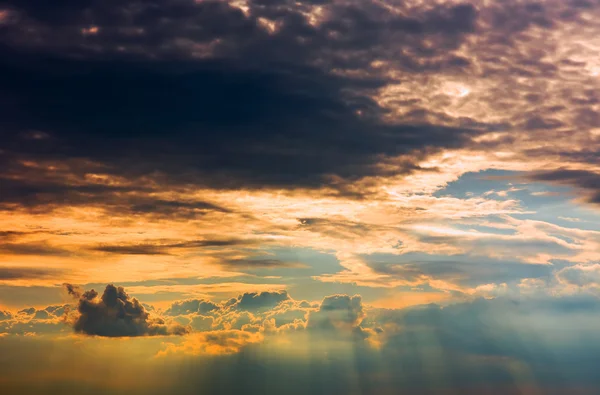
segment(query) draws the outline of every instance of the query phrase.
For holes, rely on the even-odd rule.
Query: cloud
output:
[[[370,335],[369,330],[365,331],[360,325],[366,316],[362,303],[362,299],[360,295],[355,295],[351,297],[347,295],[333,295],[324,298],[318,309],[309,312],[306,328],[309,332],[330,335],[338,338],[343,338],[349,335],[357,335],[362,338],[366,338]]]
[[[10,240],[10,248],[32,258],[37,255],[58,268],[60,251],[85,254],[86,265],[78,265],[79,256],[70,258],[73,269],[64,281],[75,281],[99,268],[111,270],[101,281],[130,280],[141,275],[142,260],[155,271],[168,267],[179,276],[191,276],[194,270],[190,262],[204,260],[213,272],[255,270],[295,266],[294,259],[259,259],[240,246],[213,244],[215,253],[185,250],[209,246],[189,240],[209,231],[222,241],[237,235],[260,235],[257,244],[314,248],[347,257],[352,253],[395,252],[437,249],[454,254],[476,250],[489,257],[517,250],[528,263],[549,263],[549,255],[583,258],[578,245],[551,240],[526,242],[491,236],[486,242],[463,234],[453,237],[411,232],[404,224],[422,221],[447,222],[478,215],[510,215],[527,210],[515,199],[501,201],[500,196],[449,199],[431,194],[465,172],[488,168],[551,169],[566,160],[570,168],[585,169],[595,161],[594,107],[598,100],[593,76],[595,44],[580,45],[597,30],[589,17],[599,11],[594,3],[585,8],[577,2],[545,1],[532,6],[518,2],[372,2],[339,0],[323,2],[256,1],[238,2],[151,1],[127,0],[108,9],[98,0],[81,5],[62,4],[50,12],[36,1],[4,1],[2,6],[11,16],[2,26],[0,68],[6,80],[6,116],[2,120],[1,188],[0,208],[21,214],[29,222],[66,226],[47,217],[53,213],[69,218],[69,226],[87,230],[86,241],[76,238],[33,243]],[[339,261],[349,271],[338,276],[327,273],[314,279],[381,285],[389,275],[346,258]],[[289,218],[292,211],[301,223],[295,228]],[[458,267],[457,276],[468,276],[468,268]],[[92,224],[106,227],[100,233],[92,230]]]
[[[233,309],[245,311],[259,311],[268,310],[273,308],[282,302],[291,299],[286,290],[282,290],[280,291],[271,291],[273,292],[266,291],[258,293],[245,293],[234,299],[227,302],[226,307]]]
[[[149,241],[144,243],[136,244],[108,245],[102,245],[90,248],[92,250],[111,254],[134,255],[170,255],[172,251],[190,249],[203,248],[208,249],[222,247],[248,246],[256,243],[256,240],[232,239],[206,239],[204,240],[193,240],[170,242],[166,240]],[[231,264],[235,265],[236,260],[226,261],[229,262],[235,262]],[[260,267],[260,260],[256,265]],[[268,265],[268,262],[263,265]]]
[[[177,324],[169,325],[160,317],[152,317],[145,309],[136,298],[130,298],[122,287],[116,287],[111,284],[107,285],[101,297],[93,290],[83,292],[66,283],[67,291],[72,295],[79,298],[77,309],[78,314],[70,318],[70,323],[76,332],[91,335],[111,337],[155,336],[164,335],[182,335],[187,333],[187,329]]]
[[[168,343],[166,348],[160,351],[156,356],[167,356],[171,354],[180,355],[216,355],[233,354],[241,351],[244,347],[261,342],[263,339],[263,334],[237,330],[223,330],[217,331],[197,333],[186,337],[182,343],[178,344]]]
[[[148,244],[139,244],[137,245],[104,245],[92,248],[96,251],[108,253],[112,254],[135,255],[168,255],[164,248],[158,245]]]
[[[232,259],[224,261],[221,265],[234,269],[246,269],[265,268],[269,269],[286,268],[307,268],[308,266],[300,262],[286,261],[278,259],[269,259],[251,258],[249,259]]]
[[[0,281],[5,280],[19,280],[28,279],[51,278],[58,277],[62,272],[61,270],[53,269],[40,268],[24,267],[0,267]]]
[[[12,318],[12,313],[8,311],[1,311],[0,309],[0,321],[3,321],[8,320]]]
[[[212,336],[199,335],[193,351],[214,343],[237,366],[204,364],[202,372],[214,373],[214,386],[205,392],[226,393],[263,380],[255,392],[396,393],[438,393],[450,387],[458,392],[549,393],[546,379],[579,382],[575,366],[582,371],[598,365],[580,344],[599,344],[593,333],[571,340],[596,323],[575,313],[596,314],[592,301],[563,302],[561,294],[588,296],[597,291],[598,232],[594,212],[582,212],[556,192],[527,196],[526,186],[495,188],[491,195],[450,197],[436,193],[466,172],[494,169],[532,172],[523,181],[573,186],[585,202],[598,203],[599,121],[598,2],[579,0],[416,1],[304,0],[193,1],[187,0],[60,1],[50,5],[38,0],[0,0],[0,71],[5,81],[0,98],[6,113],[0,120],[0,221],[3,261],[18,262],[18,267],[0,269],[1,282],[50,285],[60,275],[67,281],[138,281],[129,292],[154,302],[177,297],[199,298],[175,303],[163,313],[138,304],[123,292],[115,307],[98,294],[72,289],[85,313],[71,312],[73,326],[85,315],[80,331],[151,335],[171,331],[170,319]],[[482,295],[503,300],[373,314],[367,303],[381,297],[389,299],[415,292],[447,295],[446,304]],[[315,353],[312,362],[277,360],[266,367],[249,354],[276,338]],[[24,309],[6,321],[23,333],[33,333],[38,322],[56,321],[59,309]],[[553,310],[538,300],[511,304],[509,297],[533,284],[557,295]],[[359,292],[364,296],[333,295],[316,304],[293,300],[283,288],[317,299],[329,292]],[[586,216],[586,223],[571,223],[572,229],[553,227],[557,206],[566,217]],[[352,340],[351,352],[336,354],[322,338]],[[357,332],[379,341],[378,355],[371,354],[355,336]],[[229,296],[250,292],[225,302],[208,301],[207,295]],[[10,287],[7,302],[26,305]],[[310,247],[331,259],[303,255]],[[286,247],[292,253],[254,254]],[[296,256],[310,268],[296,271]],[[267,372],[281,378],[282,386],[267,377]],[[481,232],[485,222],[503,222]],[[528,296],[541,297],[532,285]],[[169,279],[156,281],[166,269]],[[430,257],[411,255],[425,250]]]
[[[207,202],[195,199],[163,199],[150,196],[151,192],[160,192],[156,185],[141,184],[115,176],[110,179],[106,175],[90,177],[90,173],[102,173],[104,166],[76,159],[57,158],[48,162],[34,164],[30,162],[26,165],[16,162],[12,163],[10,172],[7,172],[6,178],[0,178],[0,186],[7,191],[0,198],[0,209],[4,210],[20,206],[36,212],[45,212],[65,205],[74,206],[94,206],[103,208],[113,215],[118,214],[134,216],[146,216],[153,219],[175,218],[180,219],[193,219],[217,212],[225,213],[229,210]],[[11,154],[4,158],[11,162]]]
[[[585,295],[514,299],[503,297],[491,300],[480,299],[443,307],[434,304],[404,309],[368,309],[360,306],[360,298],[343,295],[333,295],[324,299],[319,310],[332,312],[327,316],[311,313],[311,317],[339,323],[343,333],[360,321],[363,328],[377,335],[379,342],[377,349],[340,335],[335,342],[322,330],[309,329],[310,337],[301,332],[269,332],[226,331],[203,334],[186,346],[174,344],[160,351],[164,358],[188,355],[229,354],[226,359],[211,359],[209,365],[203,358],[195,375],[195,386],[210,390],[219,388],[220,393],[235,393],[239,389],[281,392],[285,387],[293,394],[307,393],[308,389],[339,393],[356,389],[357,381],[363,394],[408,392],[413,393],[462,393],[518,394],[528,387],[544,393],[568,393],[576,386],[590,389],[589,394],[600,385],[593,368],[598,359],[598,314],[600,307],[599,299]],[[235,371],[240,372],[236,384],[226,379]],[[250,366],[261,366],[255,371],[245,374]],[[255,343],[244,340],[252,335],[257,335]],[[260,387],[268,373],[268,386]]]
[[[73,254],[68,250],[55,247],[42,242],[43,243],[4,243],[0,244],[0,251],[7,254],[20,255],[49,256],[67,257]]]
[[[231,393],[223,383],[223,377],[231,377],[231,369],[250,366],[261,366],[273,373],[279,369],[287,371],[286,383],[314,380],[313,388],[327,388],[336,392],[355,382],[359,374],[364,394],[372,394],[381,389],[423,391],[443,385],[453,389],[465,387],[472,388],[487,382],[498,388],[512,383],[510,374],[516,366],[529,373],[519,379],[523,385],[534,382],[542,388],[567,386],[574,381],[583,385],[599,385],[592,370],[573,363],[587,361],[594,367],[597,359],[599,299],[586,293],[551,297],[547,294],[517,298],[503,296],[492,299],[480,299],[443,306],[432,304],[400,309],[383,309],[364,306],[360,296],[332,295],[324,298],[318,305],[287,299],[266,311],[255,313],[236,310],[227,311],[227,301],[217,308],[218,304],[204,300],[188,300],[175,303],[170,316],[212,321],[221,319],[240,320],[234,327],[220,328],[207,324],[198,332],[182,337],[173,337],[152,346],[163,362],[173,358],[188,358],[194,381],[201,376],[191,368],[197,362],[202,373],[216,365],[221,366],[202,378],[201,388],[209,388],[219,380],[222,393]],[[57,317],[52,314],[65,306],[50,306],[45,309],[25,309],[12,318],[11,328],[0,331],[15,334],[36,333],[57,333]],[[81,301],[101,303],[102,299],[94,292],[68,287],[68,291],[79,295]],[[251,375],[244,378],[238,377],[247,387],[264,378]],[[33,318],[41,311],[53,316],[48,319]],[[325,368],[327,379],[314,372]],[[272,385],[277,386],[278,373],[272,377]],[[179,386],[171,388],[177,394]],[[278,317],[285,318],[276,324]]]
[[[570,266],[562,269],[557,272],[556,275],[559,280],[567,284],[578,287],[595,289],[600,291],[600,264],[588,264],[586,265],[580,264],[578,265]]]
[[[81,154],[100,164],[109,175],[129,178],[153,176],[157,171],[167,175],[160,183],[201,185],[221,188],[308,187],[313,188],[329,185],[332,178],[351,180],[379,174],[375,164],[383,156],[392,157],[438,147],[455,147],[466,143],[478,131],[432,125],[388,125],[380,121],[360,118],[354,113],[371,111],[363,106],[352,106],[345,103],[367,101],[367,98],[344,98],[342,92],[352,88],[354,82],[324,75],[318,71],[265,71],[243,70],[228,64],[198,65],[191,71],[175,71],[189,67],[184,64],[171,71],[172,66],[158,64],[154,71],[128,63],[92,66],[89,74],[79,75],[74,71],[82,66],[72,61],[61,65],[59,75],[40,76],[41,70],[34,73],[4,71],[16,79],[23,80],[12,93],[31,103],[21,119],[10,121],[21,129],[51,129],[55,140],[39,144],[49,144],[50,159],[60,162]],[[65,196],[80,200],[91,194],[102,195],[119,192],[115,187],[95,185],[65,186],[58,184],[50,190],[38,184],[32,189],[16,187],[15,181],[4,180],[14,196],[13,201],[36,202],[40,197],[47,198],[43,203],[59,203],[52,197]],[[37,99],[48,95],[51,91],[62,95],[61,101],[70,103],[52,110],[52,118],[44,117]],[[120,78],[131,97],[120,103],[100,80]],[[149,130],[151,135],[138,135],[124,141],[112,132],[116,128],[122,131]],[[35,150],[23,146],[13,155],[20,159],[35,154]],[[39,77],[46,81],[28,90],[24,80]],[[133,149],[133,144],[141,144],[136,161],[132,162],[127,153]],[[77,138],[76,130],[86,130],[88,139],[84,141]],[[18,159],[8,164],[13,172],[20,172]],[[86,99],[91,91],[106,100]],[[407,164],[401,172],[411,173],[415,164]],[[121,113],[126,107],[128,116],[124,118]],[[278,167],[270,166],[276,160]]]
[[[169,308],[165,310],[164,315],[174,316],[192,314],[205,314],[220,309],[220,306],[208,300],[188,299],[190,300],[179,301],[175,302],[169,306]]]
[[[60,204],[60,199],[71,201],[93,200],[151,189],[153,185],[93,184],[84,179],[61,180],[55,170],[33,183],[28,181],[22,159],[35,158],[70,166],[70,175],[101,170],[105,174],[129,180],[144,178],[163,184],[184,186],[192,184],[223,188],[334,188],[340,193],[357,194],[345,189],[353,180],[385,173],[377,164],[383,159],[406,155],[406,161],[391,173],[409,173],[416,169],[415,159],[444,147],[461,147],[483,131],[471,124],[462,128],[429,123],[390,122],[382,118],[388,111],[371,98],[371,93],[386,84],[387,77],[367,72],[355,77],[346,72],[332,73],[331,68],[352,71],[381,59],[388,61],[404,52],[387,48],[392,43],[412,49],[393,63],[408,70],[465,68],[469,61],[453,53],[465,36],[474,32],[478,14],[475,6],[445,4],[430,8],[416,7],[394,15],[375,3],[328,4],[319,25],[308,22],[317,5],[289,3],[283,6],[250,2],[247,14],[231,3],[180,1],[175,12],[169,1],[159,0],[150,5],[128,0],[107,14],[103,4],[94,1],[85,6],[52,11],[58,19],[43,16],[47,10],[34,2],[7,2],[20,19],[19,25],[48,32],[36,39],[23,35],[21,29],[9,23],[2,53],[12,60],[2,65],[2,74],[7,75],[10,119],[3,120],[10,149],[3,158],[11,173],[21,176],[0,179],[12,194],[3,198],[15,204],[30,203]],[[166,215],[171,211],[216,210],[215,206],[159,200],[132,205],[132,210]],[[50,56],[48,68],[36,67],[33,60],[43,52]],[[177,23],[157,30],[159,14]],[[424,39],[437,43],[428,54],[420,51]],[[272,33],[261,21],[267,19],[280,26]],[[136,26],[130,25],[131,11],[136,15]],[[39,138],[31,139],[31,131],[41,131]],[[86,21],[94,20],[93,30]],[[83,129],[86,139],[79,138]]]
[[[586,170],[577,170],[561,168],[556,170],[536,172],[529,175],[530,179],[538,181],[547,181],[559,184],[568,185],[580,189],[584,194],[584,198],[587,202],[595,204],[600,204],[600,174]]]

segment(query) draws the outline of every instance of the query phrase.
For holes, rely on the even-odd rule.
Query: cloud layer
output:
[[[580,294],[560,297],[540,296],[516,299],[504,296],[493,299],[477,299],[444,307],[433,304],[403,309],[382,309],[364,305],[360,296],[330,295],[318,303],[299,302],[289,297],[274,304],[264,303],[250,311],[232,308],[230,300],[219,303],[189,300],[175,303],[164,312],[164,318],[193,320],[199,317],[211,317],[215,325],[203,328],[199,327],[183,336],[162,337],[157,343],[145,343],[148,362],[140,365],[138,350],[131,356],[122,348],[124,344],[103,340],[101,336],[129,336],[166,334],[150,328],[150,322],[127,325],[108,318],[85,326],[100,344],[92,356],[97,360],[112,355],[109,349],[121,347],[121,359],[129,364],[128,373],[147,374],[160,366],[162,377],[176,394],[188,394],[200,388],[221,389],[222,393],[234,394],[240,384],[253,394],[263,390],[266,378],[272,391],[286,388],[293,393],[303,393],[311,388],[315,391],[340,391],[353,388],[359,379],[362,393],[371,394],[410,390],[420,393],[474,393],[478,390],[494,394],[562,391],[589,394],[600,385],[593,370],[598,356],[598,314],[600,306],[596,297]],[[71,347],[55,336],[66,332],[43,330],[63,314],[64,306],[51,306],[45,309],[25,309],[1,321],[3,333],[11,333],[0,338],[0,349],[19,345],[26,356],[32,343],[42,345],[47,341],[61,341],[67,351]],[[91,291],[79,295],[81,299],[111,306],[110,298],[131,303],[122,290],[108,285],[102,300]],[[155,393],[138,380],[129,390]],[[106,384],[90,378],[93,388],[107,388]],[[250,322],[234,329],[235,322],[245,316]],[[175,369],[169,364],[183,361],[187,369]],[[235,299],[254,298],[259,294],[244,294]],[[223,380],[237,370],[236,380]],[[257,372],[247,372],[250,366],[261,366]],[[19,383],[17,374],[7,384]],[[42,371],[46,365],[42,364],[31,371]],[[274,294],[263,292],[264,301]],[[145,336],[147,342],[154,336]]]

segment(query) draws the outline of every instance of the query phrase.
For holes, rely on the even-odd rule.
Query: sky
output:
[[[385,395],[389,394],[490,395],[600,394],[600,242],[600,2],[596,0],[53,0],[0,0],[0,388],[15,394],[311,394]]]

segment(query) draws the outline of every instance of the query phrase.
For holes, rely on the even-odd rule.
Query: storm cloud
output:
[[[71,323],[75,332],[91,335],[111,337],[155,336],[162,335],[182,335],[187,332],[186,328],[176,324],[168,325],[161,317],[152,317],[136,298],[130,298],[122,287],[116,287],[111,284],[107,285],[100,298],[96,290],[82,291],[67,283],[65,287],[70,294],[79,299],[77,309],[78,314],[73,317]]]
[[[312,26],[303,12],[313,6],[252,3],[248,14],[224,2],[162,1],[144,3],[131,0],[111,6],[96,0],[76,5],[68,3],[50,11],[36,1],[2,3],[13,18],[3,25],[0,70],[5,77],[3,102],[8,110],[2,118],[2,163],[14,174],[24,174],[20,163],[28,158],[53,162],[80,161],[73,174],[100,168],[106,173],[130,179],[148,177],[173,185],[195,184],[220,188],[320,187],[327,186],[347,194],[343,184],[383,172],[376,165],[381,159],[409,155],[394,172],[409,173],[417,167],[410,157],[419,158],[442,147],[461,147],[483,131],[479,128],[383,121],[384,109],[369,96],[386,83],[385,77],[367,74],[360,76],[329,72],[330,67],[350,70],[369,63],[385,53],[390,34],[401,37],[406,46],[418,45],[418,37],[439,40],[440,47],[454,48],[463,35],[473,32],[477,13],[473,5],[442,6],[432,10],[415,10],[416,18],[384,16],[385,10],[374,4],[332,5],[322,25]],[[28,185],[13,177],[1,179],[18,201],[52,197],[88,199],[125,189],[143,190],[137,187],[55,183]],[[261,18],[272,18],[280,26],[274,33],[265,28]],[[25,32],[25,26],[57,36],[30,37]],[[194,57],[194,47],[216,43],[206,54]],[[353,58],[346,54],[374,48],[380,52]],[[446,67],[461,63],[448,58]]]

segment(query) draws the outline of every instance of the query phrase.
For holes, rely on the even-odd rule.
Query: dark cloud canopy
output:
[[[383,157],[392,157],[440,147],[456,147],[466,143],[477,130],[428,125],[391,125],[377,121],[376,106],[365,97],[354,97],[350,92],[361,84],[357,81],[326,75],[313,69],[283,70],[261,70],[243,69],[228,62],[198,62],[192,65],[159,63],[149,66],[120,62],[106,64],[75,61],[60,61],[55,71],[29,70],[22,66],[6,67],[2,72],[11,83],[7,90],[17,106],[3,118],[3,141],[10,149],[4,159],[14,171],[19,171],[16,159],[34,156],[39,159],[56,160],[82,158],[106,165],[108,171],[120,176],[133,177],[149,176],[158,171],[171,183],[192,183],[221,187],[295,186],[314,187],[326,185],[334,175],[349,180],[376,174],[375,162]],[[16,186],[14,180],[3,180],[12,191],[27,196],[35,189],[39,192],[61,185]],[[31,142],[20,137],[25,130],[45,130],[49,137]],[[101,187],[69,187],[68,194],[103,192]],[[402,172],[411,172],[411,165],[407,163]]]
[[[94,1],[76,3],[64,2],[51,9],[38,1],[0,3],[12,15],[0,32],[0,72],[4,77],[2,101],[6,111],[0,122],[3,151],[0,162],[11,173],[23,175],[22,160],[29,159],[66,162],[76,160],[70,171],[80,174],[93,169],[128,178],[152,177],[173,185],[193,184],[222,188],[318,187],[329,186],[347,194],[346,183],[384,171],[375,165],[383,159],[404,155],[419,157],[443,147],[461,147],[482,131],[480,125],[466,123],[464,128],[427,124],[390,123],[381,118],[387,111],[371,98],[373,92],[387,83],[387,78],[368,72],[352,77],[347,71],[367,66],[376,59],[391,57],[391,43],[416,49],[422,40],[435,41],[437,67],[462,67],[452,53],[464,35],[474,32],[477,10],[470,4],[411,10],[411,17],[392,16],[379,5],[358,3],[326,5],[325,21],[318,26],[311,25],[305,15],[314,5],[306,4],[250,2],[248,14],[225,2],[156,0],[149,2],[130,0],[116,4]],[[31,183],[27,178],[0,177],[0,184],[12,193],[3,200],[34,203],[43,196],[51,201],[105,199],[121,188],[85,184],[65,186],[60,180]],[[407,68],[427,68],[420,58],[433,62],[434,54],[411,51],[416,58],[399,61]],[[392,172],[407,173],[416,167],[409,158]],[[280,26],[273,33],[263,25],[264,17]],[[195,54],[199,47],[206,48],[207,53]],[[162,211],[169,211],[169,205],[160,204]]]
[[[158,317],[151,317],[139,301],[135,298],[130,298],[122,287],[116,287],[111,284],[107,285],[101,297],[98,297],[98,293],[94,290],[82,292],[71,285],[66,283],[67,292],[79,299],[77,309],[78,314],[74,318],[72,322],[73,329],[77,332],[89,335],[112,337],[152,336],[161,335],[181,335],[186,333],[187,329],[177,324],[169,325],[162,319]]]

